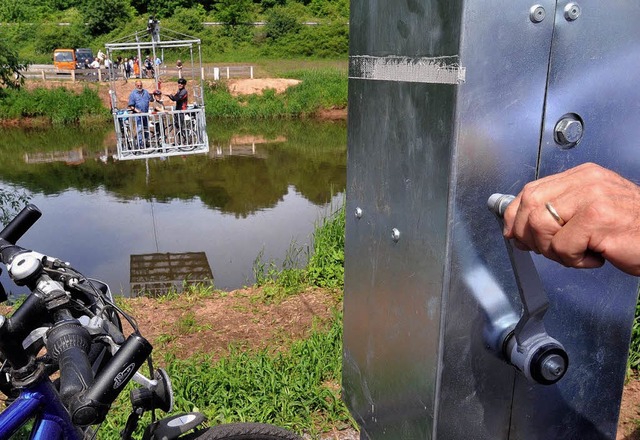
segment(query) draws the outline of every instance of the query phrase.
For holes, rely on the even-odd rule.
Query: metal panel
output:
[[[640,3],[622,0],[610,1],[583,0],[572,4],[580,8],[580,14],[575,20],[567,19],[565,11],[571,7],[567,1],[559,1],[555,15],[555,31],[550,61],[550,69],[540,159],[540,175],[548,175],[588,161],[599,163],[632,178],[639,178],[640,163],[637,144],[640,137],[640,36]],[[519,380],[516,387],[513,412],[512,439],[615,439],[619,408],[626,368],[626,359],[637,294],[638,279],[624,275],[609,265],[600,270],[576,271],[539,259],[538,266],[551,300],[550,312],[546,318],[547,327],[564,345],[570,357],[570,367],[566,375],[552,390],[531,386]],[[554,126],[563,116],[575,112],[584,122],[584,135],[576,147],[563,150],[554,140]]]
[[[488,0],[402,2],[353,0],[351,9],[347,213],[344,320],[344,398],[362,429],[362,439],[486,439],[613,438],[638,281],[609,268],[598,271],[572,271],[540,258],[535,261],[552,304],[545,320],[549,333],[566,345],[571,361],[568,374],[559,384],[545,387],[528,383],[494,353],[496,336],[521,313],[518,292],[498,225],[485,206],[492,192],[516,193],[540,171],[544,175],[590,159],[637,177],[638,156],[631,146],[638,138],[640,123],[628,128],[629,121],[639,121],[637,72],[638,8],[633,2],[583,2],[580,20],[565,21],[563,3],[544,1],[536,4],[547,12],[541,21],[529,2]],[[552,129],[560,115],[576,111],[585,119],[585,137],[575,150],[560,150],[554,146]],[[456,58],[454,66],[465,82],[438,82],[431,61]],[[579,33],[573,28],[590,13],[594,16]],[[425,78],[410,77],[424,66]],[[397,64],[404,62],[408,70],[399,70]]]
[[[446,254],[447,205],[456,86],[388,80],[350,79],[349,86],[348,174],[345,309],[344,393],[348,405],[361,426],[363,438],[390,439],[431,438],[432,434],[439,358],[440,316]],[[458,28],[461,12],[458,6],[442,2],[409,1],[405,3],[387,2],[352,2],[350,40],[352,56],[423,58],[457,54],[457,36],[452,30]],[[397,242],[393,236],[394,227],[398,232]],[[362,210],[360,219],[355,214],[357,209]]]
[[[486,208],[486,199],[494,192],[514,192],[535,177],[546,84],[548,59],[553,33],[553,20],[534,22],[530,19],[531,2],[505,1],[465,1],[460,62],[466,67],[466,82],[459,87],[456,126],[458,133],[454,171],[450,177],[452,186],[449,233],[451,250],[448,271],[450,282],[445,293],[445,324],[443,330],[443,354],[436,439],[465,439],[473,431],[473,439],[508,439],[515,370],[500,359],[488,346],[520,312],[518,292],[498,223]],[[554,9],[554,1],[540,2],[547,11]]]

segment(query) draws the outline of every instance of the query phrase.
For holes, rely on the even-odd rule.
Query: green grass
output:
[[[205,91],[205,103],[208,115],[221,118],[271,119],[280,118],[305,118],[314,116],[317,111],[324,108],[345,108],[347,104],[347,78],[346,73],[333,69],[309,70],[289,72],[288,77],[301,80],[300,84],[289,88],[283,93],[277,94],[272,90],[267,90],[261,95],[232,96],[224,82],[218,83]]]
[[[5,96],[0,102],[0,114],[2,119],[18,119],[24,117],[46,117],[55,125],[107,120],[109,112],[103,105],[96,91],[86,87],[78,94],[63,87],[51,89],[38,88],[31,90],[6,90]]]
[[[340,207],[324,218],[317,224],[313,234],[312,251],[292,243],[283,262],[279,266],[274,262],[264,262],[262,258],[262,251],[254,261],[253,269],[256,285],[263,287],[263,300],[280,300],[292,294],[300,292],[304,287],[309,286],[333,289],[340,291],[344,288],[344,244],[345,222],[345,208],[343,203]],[[307,265],[301,268],[302,259],[308,259]]]
[[[314,116],[320,109],[347,107],[347,77],[345,69],[333,68],[286,71],[286,77],[294,79],[299,79],[301,83],[278,95],[274,90],[267,90],[261,95],[232,96],[225,81],[220,81],[205,88],[205,103],[208,115],[217,118],[232,118],[256,120],[309,118]],[[92,126],[98,123],[107,124],[110,119],[110,112],[102,103],[98,94],[94,88],[87,86],[79,94],[62,87],[51,89],[42,88],[14,90],[7,90],[6,95],[0,102],[0,119],[19,119],[25,117],[40,117],[48,119],[53,125],[78,124]],[[280,71],[284,76],[285,68]]]
[[[337,312],[328,328],[315,328],[307,339],[293,342],[287,351],[275,353],[267,350],[248,352],[233,348],[228,356],[218,361],[202,357],[183,360],[168,357],[165,363],[173,384],[175,399],[174,413],[198,410],[208,417],[210,425],[232,422],[244,422],[248,421],[274,424],[301,433],[308,433],[314,436],[335,426],[341,427],[354,426],[351,418],[339,395],[339,384],[341,380],[342,334],[342,316]],[[100,432],[100,439],[117,439],[118,430],[123,427],[130,407],[127,401],[128,393],[123,392]]]
[[[276,424],[301,434],[308,433],[314,438],[334,427],[343,428],[356,426],[340,396],[340,388],[342,369],[342,313],[336,310],[329,324],[321,327],[315,325],[307,339],[285,342],[286,350],[267,349],[247,351],[240,347],[231,347],[229,355],[217,361],[201,356],[181,360],[168,353],[163,362],[172,381],[175,395],[175,407],[173,413],[195,411],[203,412],[207,417],[210,425],[233,422],[256,422]],[[344,281],[343,265],[345,209],[343,205],[318,224],[314,233],[313,254],[304,268],[296,268],[304,251],[293,242],[281,269],[272,263],[263,263],[259,254],[254,269],[258,282],[263,284],[263,291],[270,292],[260,299],[268,302],[280,299],[309,285],[335,288],[341,292]],[[101,439],[117,439],[119,430],[124,426],[130,408],[127,392],[122,392],[99,433]],[[199,330],[194,314],[189,312],[175,325],[179,332],[192,333]],[[195,288],[189,293],[194,299],[215,294],[213,290]],[[173,336],[163,333],[159,342],[170,342]],[[148,414],[141,424],[149,421]]]
[[[635,314],[633,325],[632,328],[631,341],[628,359],[628,369],[630,373],[635,372],[637,373],[640,368],[640,303],[636,303]]]

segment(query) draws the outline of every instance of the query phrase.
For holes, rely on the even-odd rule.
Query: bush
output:
[[[272,40],[275,41],[288,34],[295,34],[300,30],[302,26],[298,21],[298,16],[292,8],[275,7],[267,13],[267,23],[265,27],[265,35]]]
[[[104,107],[98,95],[95,91],[86,87],[78,94],[61,87],[53,89],[45,89],[41,88],[30,91],[25,90],[8,92],[6,97],[0,103],[0,112],[6,119],[13,119],[21,117],[48,117],[53,124],[63,124],[76,123],[89,114],[104,117],[105,122],[110,113]]]

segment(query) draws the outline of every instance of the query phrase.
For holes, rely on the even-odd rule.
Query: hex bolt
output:
[[[359,219],[361,218],[363,214],[363,210],[359,207],[356,207],[355,212],[355,216],[358,220]]]
[[[570,117],[566,117],[557,122],[554,130],[555,140],[561,147],[571,147],[577,144],[583,136],[583,126],[580,120]]]
[[[393,228],[392,231],[392,238],[394,242],[398,242],[400,237],[400,232],[397,228]]]
[[[567,4],[564,9],[564,15],[566,20],[569,21],[573,21],[577,19],[581,14],[581,10],[580,6],[576,3],[571,3]]]
[[[545,19],[546,15],[546,11],[542,5],[537,4],[537,5],[532,6],[530,9],[530,19],[533,23],[537,23],[541,22]]]
[[[542,376],[546,379],[550,381],[554,381],[563,376],[565,372],[566,368],[565,360],[560,356],[556,354],[552,354],[542,361],[541,372]]]

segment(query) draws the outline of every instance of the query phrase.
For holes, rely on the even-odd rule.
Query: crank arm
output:
[[[566,372],[569,360],[566,351],[560,342],[548,335],[544,325],[543,318],[549,306],[549,302],[538,273],[529,252],[518,249],[510,239],[505,239],[505,242],[517,285],[523,309],[522,315],[512,331],[506,333],[502,340],[503,353],[508,362],[516,367],[530,381],[546,385],[554,384],[562,378]],[[503,216],[506,209],[514,198],[512,195],[494,194],[488,199],[488,207],[496,216],[501,226],[503,225]]]

